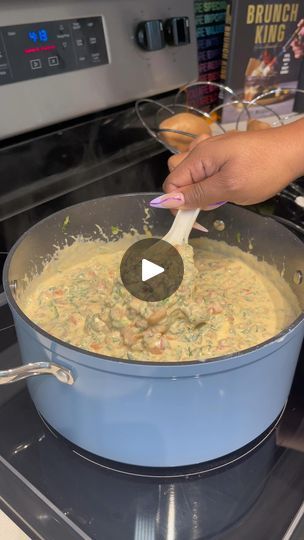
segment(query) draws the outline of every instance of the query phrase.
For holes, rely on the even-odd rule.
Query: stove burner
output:
[[[73,444],[51,427],[39,412],[38,413],[45,426],[52,435],[57,439],[61,440],[75,454],[85,460],[106,470],[134,477],[162,479],[174,479],[178,478],[187,479],[191,477],[199,477],[203,475],[227,468],[243,460],[252,454],[269,439],[276,429],[283,415],[286,405],[273,423],[257,438],[237,451],[217,459],[203,463],[181,467],[162,468],[137,466],[120,463],[103,458],[89,452]]]

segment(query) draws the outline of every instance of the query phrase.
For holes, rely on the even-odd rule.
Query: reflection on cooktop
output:
[[[200,478],[204,475],[210,474],[236,465],[238,462],[242,461],[250,455],[257,451],[271,436],[278,426],[283,414],[283,411],[276,420],[261,436],[237,451],[218,459],[194,465],[179,467],[168,467],[164,468],[148,467],[129,465],[109,460],[95,455],[74,445],[59,434],[40,416],[45,426],[54,437],[60,440],[69,447],[71,451],[80,457],[103,469],[133,477],[161,479],[163,481],[166,479],[174,480],[181,479]]]
[[[278,429],[273,430],[255,450],[227,465],[219,461],[220,468],[201,466],[176,472],[146,471],[147,475],[140,469],[121,466],[102,460],[73,447],[48,429],[36,411],[24,384],[2,386],[0,394],[0,496],[21,516],[35,539],[39,533],[45,540],[65,540],[80,538],[110,540],[203,540],[207,539],[230,540],[281,540],[302,502],[304,493],[304,453],[283,447],[291,436],[280,436],[278,445]],[[14,328],[1,331],[0,369],[6,368],[19,362]],[[294,403],[285,412],[281,426],[297,407]],[[291,422],[289,426],[293,437],[298,427],[297,422]],[[2,315],[8,308],[0,308],[0,323]]]

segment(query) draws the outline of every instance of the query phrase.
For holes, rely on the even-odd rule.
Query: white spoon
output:
[[[198,215],[201,209],[195,209],[193,210],[179,210],[170,229],[166,235],[161,239],[173,245],[179,245],[188,243],[188,239],[191,231]]]

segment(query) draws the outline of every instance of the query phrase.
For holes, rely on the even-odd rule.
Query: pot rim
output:
[[[270,345],[277,341],[279,343],[304,320],[304,311],[286,328],[271,338],[262,342],[255,346],[230,354],[209,358],[204,360],[155,362],[142,360],[132,360],[109,356],[102,354],[91,352],[59,339],[53,336],[40,327],[29,318],[21,309],[18,305],[12,293],[8,278],[8,274],[11,260],[15,252],[26,236],[43,223],[52,219],[59,214],[68,212],[69,209],[83,206],[88,203],[93,203],[99,201],[100,199],[125,198],[136,196],[149,196],[153,197],[160,192],[135,192],[137,193],[117,194],[87,200],[64,208],[39,221],[22,234],[12,247],[9,252],[4,264],[3,273],[3,287],[9,304],[26,323],[34,330],[38,333],[64,347],[73,351],[110,362],[134,365],[160,366],[160,367],[200,365],[212,362],[216,364],[226,362],[232,358],[238,358],[247,356],[250,353],[263,349],[265,346]],[[280,223],[276,222],[276,225],[284,229],[297,238],[293,233]],[[268,222],[270,218],[256,214],[258,218]],[[250,212],[251,211],[243,207],[242,210]],[[302,243],[301,239],[297,239]]]

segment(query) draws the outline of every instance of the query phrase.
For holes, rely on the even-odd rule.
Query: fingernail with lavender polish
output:
[[[208,229],[204,227],[200,224],[197,222],[195,222],[193,226],[193,229],[199,230],[199,231],[207,233],[208,231]]]
[[[156,198],[151,201],[150,202],[150,206],[158,208],[164,208],[173,209],[178,208],[184,205],[184,203],[185,203],[183,194],[179,192],[170,192],[172,193],[165,194]]]
[[[223,205],[227,203],[227,201],[220,201],[218,202],[217,202],[213,204],[208,205],[208,207],[214,209]]]

